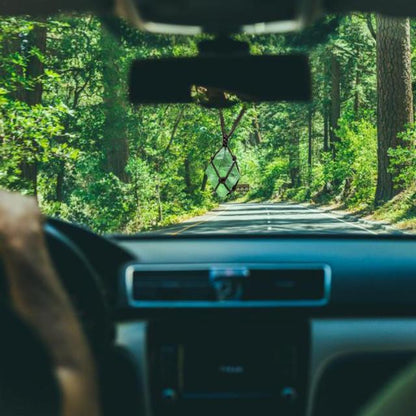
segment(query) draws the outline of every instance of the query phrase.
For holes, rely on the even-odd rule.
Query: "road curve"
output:
[[[194,218],[180,224],[159,230],[156,234],[173,236],[203,234],[368,234],[379,234],[384,232],[377,223],[364,224],[341,214],[326,211],[322,209],[305,205],[288,203],[228,203],[202,216]]]

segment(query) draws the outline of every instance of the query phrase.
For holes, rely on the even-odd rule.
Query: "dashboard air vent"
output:
[[[308,307],[325,306],[329,301],[331,286],[331,269],[328,265],[312,264],[247,264],[243,265],[227,264],[212,265],[206,264],[166,264],[162,265],[130,264],[125,268],[124,281],[125,293],[129,306],[141,308],[255,308]]]
[[[135,300],[150,301],[177,301],[184,300],[188,301],[207,300],[215,300],[215,293],[210,283],[208,271],[198,270],[200,271],[185,270],[183,271],[135,271],[133,275],[133,297]]]
[[[323,299],[325,295],[325,269],[286,269],[265,270],[251,270],[250,277],[247,282],[245,290],[245,299],[250,300],[270,300],[293,301],[310,301]]]

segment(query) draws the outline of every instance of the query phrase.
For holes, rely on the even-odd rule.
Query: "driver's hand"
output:
[[[27,239],[39,238],[42,234],[42,228],[43,218],[36,201],[35,198],[23,196],[19,194],[0,190],[0,255],[13,246],[20,247],[24,244]]]

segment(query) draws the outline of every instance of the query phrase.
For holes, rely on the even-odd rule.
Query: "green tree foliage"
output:
[[[410,188],[416,184],[416,125],[411,125],[407,130],[400,135],[400,137],[404,143],[403,145],[390,150],[389,153],[392,163],[390,169],[394,175],[396,183],[402,188]]]
[[[164,225],[214,206],[219,201],[204,183],[204,172],[211,157],[222,144],[219,112],[195,105],[133,106],[127,100],[128,76],[131,62],[138,58],[156,58],[164,56],[191,56],[197,53],[197,38],[142,34],[117,21],[103,22],[91,17],[61,17],[39,22],[24,18],[2,18],[0,28],[0,187],[36,195],[44,212],[86,225],[99,232],[136,232]],[[241,183],[249,183],[251,191],[247,198],[307,201],[337,201],[351,207],[368,207],[373,205],[377,178],[377,97],[375,20],[372,16],[356,14],[346,17],[330,16],[303,33],[292,35],[238,36],[250,42],[252,54],[306,52],[310,55],[313,78],[314,102],[310,104],[288,103],[250,105],[229,144],[238,158],[242,174]],[[404,145],[391,151],[392,171],[396,172],[396,183],[410,188],[415,182],[415,126],[410,126],[403,136]],[[226,125],[231,127],[240,110],[239,105],[224,111]],[[412,40],[416,39],[412,26]]]

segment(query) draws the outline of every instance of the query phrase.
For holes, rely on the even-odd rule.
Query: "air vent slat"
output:
[[[215,299],[215,293],[210,283],[208,271],[201,270],[197,271],[185,270],[183,271],[135,271],[133,281],[133,295],[135,300],[148,301],[211,301]]]
[[[307,300],[318,300],[323,298],[325,294],[325,273],[323,269],[300,270],[286,269],[280,269],[276,270],[252,270],[245,292],[245,300],[294,300],[298,301]]]

